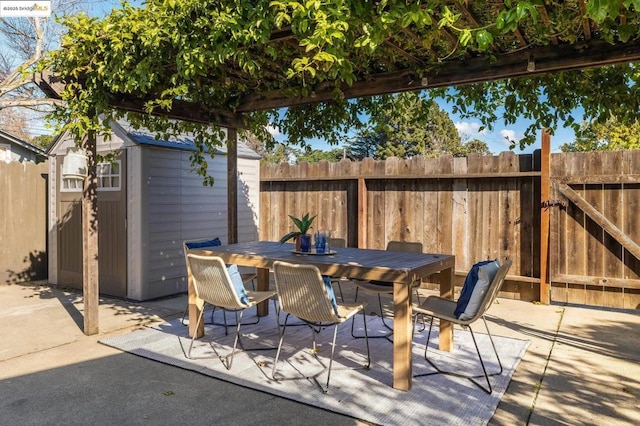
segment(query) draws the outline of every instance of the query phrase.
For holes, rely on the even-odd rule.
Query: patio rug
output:
[[[195,341],[191,360],[184,356],[190,344],[186,327],[178,320],[134,331],[130,333],[101,340],[105,344],[127,352],[247,387],[377,424],[392,425],[414,424],[433,425],[484,425],[490,420],[513,374],[528,346],[529,341],[493,336],[504,370],[501,375],[492,377],[493,394],[488,395],[467,379],[439,374],[415,378],[410,392],[399,391],[392,388],[392,343],[383,338],[370,339],[371,368],[367,370],[360,368],[366,361],[366,348],[364,339],[353,339],[350,334],[350,320],[339,328],[329,391],[324,395],[313,379],[303,378],[322,370],[328,364],[333,328],[324,329],[317,338],[319,360],[315,359],[311,351],[311,330],[306,326],[288,326],[276,376],[287,379],[276,381],[270,377],[276,350],[258,351],[249,350],[258,347],[277,347],[278,333],[272,306],[269,316],[261,318],[259,324],[243,326],[243,344],[247,351],[237,351],[230,371],[225,368],[216,354],[226,355],[232,346],[234,327],[229,328],[229,335],[225,336],[224,327],[207,324],[204,337]],[[469,332],[456,329],[454,333],[455,349],[451,353],[437,351],[437,323],[435,323],[428,355],[448,367],[455,366],[482,374]],[[434,371],[423,357],[426,332],[415,331],[413,350],[413,374]],[[497,364],[487,334],[475,333],[489,372],[496,371]],[[385,330],[379,317],[367,316],[369,335],[385,335]],[[363,333],[362,315],[356,317],[356,333]],[[216,309],[214,321],[222,321],[222,312]],[[326,372],[317,377],[321,383],[326,384]],[[256,316],[247,314],[243,322],[250,322]],[[233,316],[228,313],[228,320],[233,322]]]

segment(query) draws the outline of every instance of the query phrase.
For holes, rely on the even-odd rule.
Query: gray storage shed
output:
[[[227,159],[224,149],[218,151],[214,159],[208,161],[208,173],[216,179],[213,187],[203,187],[202,177],[191,171],[189,156],[194,147],[193,140],[187,135],[169,141],[158,140],[147,130],[133,130],[125,120],[112,124],[113,136],[107,140],[98,137],[97,146],[98,154],[116,153],[117,161],[98,164],[99,276],[100,293],[140,301],[186,292],[187,286],[182,248],[182,240],[218,236],[224,244],[228,241],[227,218]],[[50,148],[49,211],[49,282],[82,288],[82,229],[81,222],[82,152],[77,152],[72,137],[61,135]],[[253,241],[258,239],[260,171],[260,156],[240,141],[238,150],[238,242]],[[79,170],[75,177],[73,170]]]

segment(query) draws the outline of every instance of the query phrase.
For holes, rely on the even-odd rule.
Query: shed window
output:
[[[61,192],[81,192],[83,188],[83,184],[84,180],[82,179],[75,178],[63,177],[61,181]]]
[[[119,191],[121,188],[121,179],[120,172],[121,164],[119,160],[115,162],[99,163],[97,166],[97,182],[99,190],[112,191]],[[84,179],[66,177],[62,177],[61,184],[61,191],[66,192],[81,192],[83,188]]]
[[[116,191],[120,190],[121,185],[120,166],[121,164],[120,161],[101,163],[97,165],[98,189]]]

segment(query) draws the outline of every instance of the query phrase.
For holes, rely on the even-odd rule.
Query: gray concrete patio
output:
[[[185,295],[151,302],[135,303],[107,298],[100,300],[100,334],[86,337],[82,331],[82,296],[78,292],[36,284],[0,285],[0,425],[69,424],[180,424],[191,423],[249,425],[296,424],[344,425],[363,424],[356,420],[122,352],[98,343],[104,337],[124,333],[151,323],[170,320],[182,315],[186,301]],[[592,308],[552,305],[548,306],[499,298],[489,312],[491,333],[531,341],[530,345],[490,423],[494,425],[556,425],[593,424],[640,425],[640,311],[616,311]],[[346,297],[353,289],[343,285]]]

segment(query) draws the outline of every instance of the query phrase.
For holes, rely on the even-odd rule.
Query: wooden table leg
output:
[[[197,298],[194,287],[191,274],[188,271],[188,301],[189,337],[193,337],[195,333],[196,338],[202,337],[204,334],[204,322],[203,320],[197,329],[196,328],[197,320],[201,314],[201,310],[204,308],[204,304],[202,300]]]
[[[268,291],[270,286],[269,277],[269,268],[257,268],[257,291]],[[269,306],[268,304],[269,300],[265,300],[257,305],[258,316],[267,316],[269,312]]]
[[[401,390],[410,390],[412,382],[412,332],[411,309],[411,288],[410,284],[404,283],[394,283],[394,321],[393,344],[393,388]]]
[[[454,269],[453,265],[451,268],[443,270],[440,274],[440,296],[444,298],[454,299]],[[439,349],[443,351],[451,351],[453,344],[453,327],[451,323],[447,321],[440,320],[439,337]]]

